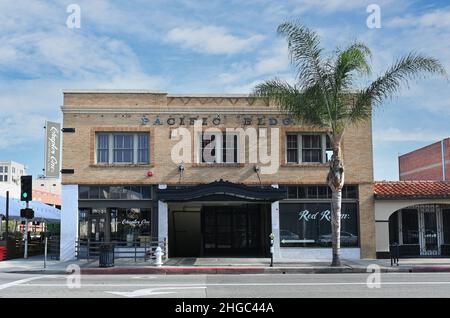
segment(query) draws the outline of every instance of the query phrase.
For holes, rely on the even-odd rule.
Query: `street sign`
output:
[[[45,176],[48,178],[59,178],[61,166],[60,158],[61,156],[61,146],[60,148],[61,140],[61,124],[59,123],[47,121],[45,125],[46,129],[45,155]]]

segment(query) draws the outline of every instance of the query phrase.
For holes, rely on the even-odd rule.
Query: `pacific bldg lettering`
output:
[[[148,125],[159,126],[163,125],[174,126],[191,126],[195,125],[196,121],[201,121],[204,126],[212,125],[213,126],[225,125],[227,122],[227,116],[222,116],[218,115],[213,117],[189,117],[183,116],[162,118],[159,116],[151,117],[143,115],[140,119],[142,125]],[[244,126],[249,126],[253,125],[262,126],[289,126],[299,124],[294,119],[287,117],[272,117],[250,116],[241,116],[239,115],[235,118]]]

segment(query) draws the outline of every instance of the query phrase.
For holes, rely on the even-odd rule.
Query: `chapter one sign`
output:
[[[48,178],[59,178],[60,168],[60,159],[61,129],[61,124],[47,121],[45,126],[46,128],[45,156],[45,176]]]

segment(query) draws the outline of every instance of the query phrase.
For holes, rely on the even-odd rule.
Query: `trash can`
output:
[[[7,256],[7,247],[5,246],[0,246],[0,261],[2,261],[6,260]]]
[[[102,268],[109,267],[113,267],[114,265],[114,245],[112,244],[101,244],[99,247],[99,267],[104,267]]]

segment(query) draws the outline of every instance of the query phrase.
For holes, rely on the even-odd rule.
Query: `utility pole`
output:
[[[28,220],[26,217],[25,222],[25,229],[24,236],[25,240],[24,249],[24,258],[27,259],[28,257]],[[29,206],[29,201],[26,201],[26,207],[28,210]]]
[[[21,217],[25,217],[24,243],[24,258],[27,259],[28,255],[28,224],[29,220],[34,218],[34,213],[29,207],[29,203],[32,199],[32,176],[21,176],[21,196],[20,200],[26,202],[26,209],[21,209]]]
[[[6,229],[5,237],[6,245],[8,248],[8,243],[9,225],[9,191],[6,191],[6,224],[5,231]]]

